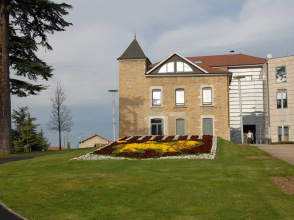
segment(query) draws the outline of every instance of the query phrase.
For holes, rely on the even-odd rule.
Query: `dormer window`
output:
[[[177,72],[192,72],[193,71],[191,67],[185,63],[181,62],[177,62]]]
[[[159,71],[158,73],[164,73],[171,72],[175,72],[174,69],[174,62],[169,62],[171,63],[168,63],[162,66]]]
[[[175,62],[172,62],[168,63],[164,65],[159,69],[158,73],[164,73],[181,72],[191,72],[193,71],[191,67],[185,63],[183,62],[176,62],[176,72],[175,69]]]

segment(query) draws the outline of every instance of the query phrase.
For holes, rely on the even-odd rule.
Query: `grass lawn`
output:
[[[294,219],[294,195],[286,195],[272,183],[268,176],[294,175],[294,166],[275,158],[265,159],[247,159],[246,156],[261,155],[266,155],[266,153],[254,147],[239,146],[219,138],[217,156],[216,160],[162,160],[146,161],[142,160],[132,161],[118,161],[114,160],[102,161],[69,161],[69,159],[82,155],[94,149],[85,149],[66,154],[54,155],[0,165],[0,200],[12,209],[30,220],[37,219],[144,219],[249,219]]]
[[[41,151],[24,152],[18,152],[8,155],[0,155],[0,158],[6,158],[13,157],[24,156],[40,154],[57,154],[61,152],[72,152],[74,151],[85,150],[81,148],[76,148],[78,149],[60,150],[62,151],[57,150]]]

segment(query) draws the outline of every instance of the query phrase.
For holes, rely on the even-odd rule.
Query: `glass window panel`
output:
[[[151,125],[152,127],[151,131],[151,135],[157,135],[157,125]]]
[[[176,92],[176,105],[184,105],[185,103],[185,98],[184,89],[177,89]]]
[[[166,64],[162,66],[158,72],[159,73],[166,73],[167,71],[167,65]]]
[[[289,141],[289,127],[288,126],[284,126],[284,141]],[[278,140],[281,141],[282,141],[282,127],[280,127],[282,126],[278,127]]]
[[[213,135],[213,119],[211,118],[204,118],[203,121],[203,135]]]
[[[202,92],[203,98],[203,105],[211,105],[212,103],[212,92],[211,88],[203,88]]]
[[[281,108],[281,99],[282,95],[281,95],[282,93],[281,92],[277,92],[277,108]],[[287,108],[287,92],[283,92],[283,108]]]
[[[184,72],[192,72],[192,68],[188,65],[184,63]]]
[[[163,135],[162,126],[162,124],[158,124],[158,134],[156,135]]]
[[[167,64],[167,72],[175,72],[174,69],[174,62],[171,62]]]
[[[177,62],[177,72],[184,72],[184,69],[183,62]]]
[[[163,135],[164,131],[163,133],[163,121],[165,120],[159,119],[151,119],[151,135]]]
[[[276,67],[276,83],[280,83],[287,82],[286,66],[279,66],[281,67]]]
[[[161,90],[152,90],[152,105],[155,106],[161,106]]]
[[[176,122],[176,135],[185,135],[185,120],[183,119],[177,119]]]

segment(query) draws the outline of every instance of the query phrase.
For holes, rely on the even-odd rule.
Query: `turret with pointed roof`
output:
[[[118,59],[119,60],[138,59],[148,59],[145,55],[139,44],[135,38],[126,50]]]

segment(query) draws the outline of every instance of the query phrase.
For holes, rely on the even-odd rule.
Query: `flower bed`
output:
[[[78,158],[74,158],[73,160],[85,160],[126,159],[138,159],[136,158],[145,159],[214,159],[216,151],[217,145],[217,136],[205,135],[201,136],[195,135],[185,135],[183,136],[178,135],[174,136],[127,136],[120,139],[112,143],[93,152]]]

